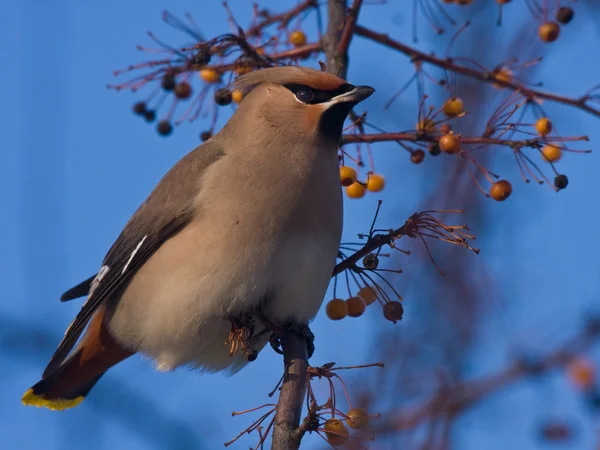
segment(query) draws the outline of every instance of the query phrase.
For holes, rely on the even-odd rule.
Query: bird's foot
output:
[[[315,347],[314,343],[315,337],[313,333],[307,324],[299,324],[295,322],[291,322],[284,328],[288,331],[298,335],[304,338],[306,342],[306,347],[309,360],[314,353]]]
[[[255,329],[255,323],[253,318],[249,316],[245,317],[228,318],[231,324],[231,329],[226,343],[229,347],[229,356],[231,357],[240,351],[247,361],[254,361],[257,357],[258,353],[255,349],[251,348],[249,344],[253,337]]]
[[[306,339],[306,345],[308,356],[308,358],[312,357],[315,349],[314,342],[314,335],[307,324],[299,324],[293,321],[282,327],[273,322],[261,313],[259,313],[255,316],[263,323],[263,325],[272,332],[269,342],[274,351],[279,354],[283,354],[282,348],[282,341],[284,338],[286,332],[290,332],[301,336]]]

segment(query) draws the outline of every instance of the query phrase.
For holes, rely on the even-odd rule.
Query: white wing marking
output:
[[[123,275],[126,271],[131,262],[135,255],[143,244],[147,237],[147,235],[146,234],[136,247],[130,256],[129,259],[123,269],[122,273]]]

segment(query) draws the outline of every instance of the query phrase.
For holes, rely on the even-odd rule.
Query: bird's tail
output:
[[[89,370],[79,364],[79,352],[75,352],[54,372],[46,376],[40,381],[30,388],[22,397],[22,404],[39,407],[45,407],[52,410],[63,410],[72,408],[80,404],[104,373],[91,375]]]

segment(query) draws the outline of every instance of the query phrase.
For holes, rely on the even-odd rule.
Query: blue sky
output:
[[[92,274],[126,221],[167,169],[198,143],[198,134],[207,126],[201,122],[183,126],[165,140],[129,112],[138,96],[106,90],[112,71],[140,59],[134,45],[149,43],[144,33],[150,29],[167,42],[180,43],[183,35],[160,22],[160,13],[169,4],[158,0],[83,2],[8,1],[0,18],[0,46],[5,69],[0,72],[0,82],[5,88],[0,120],[5,160],[0,166],[0,189],[4,211],[0,232],[4,237],[0,264],[3,293],[0,303],[0,319],[11,325],[1,329],[0,433],[6,449],[151,448],[219,448],[251,422],[250,417],[231,418],[229,413],[264,403],[281,370],[279,357],[268,351],[236,377],[202,376],[182,370],[167,375],[154,372],[148,362],[136,357],[111,370],[81,407],[60,414],[21,406],[19,397],[38,377],[60,337],[81,303],[58,303],[60,292]],[[480,343],[471,356],[474,373],[482,374],[501,366],[515,348],[542,351],[574,332],[584,314],[598,304],[598,230],[600,226],[597,152],[586,156],[566,155],[559,168],[572,180],[567,190],[555,195],[549,188],[520,183],[517,171],[506,150],[494,149],[493,167],[513,181],[514,195],[505,203],[484,202],[488,228],[475,231],[484,250],[477,260],[492,283],[499,313],[481,332]],[[549,377],[542,387],[527,381],[500,393],[463,417],[454,430],[455,442],[463,449],[505,449],[507,429],[518,448],[537,449],[536,423],[549,417],[563,417],[576,424],[578,432],[571,449],[589,449],[598,437],[581,402],[561,376]],[[364,104],[374,122],[388,129],[409,129],[415,125],[415,94],[411,90],[385,116],[381,110],[393,89],[413,74],[408,60],[356,37],[352,47],[349,78],[353,83],[374,85],[378,92]],[[568,26],[533,78],[544,80],[545,88],[576,96],[599,81],[600,59],[589,51],[600,39],[599,31],[580,13],[576,25]],[[432,167],[440,168],[444,160],[427,158],[423,166],[415,166],[392,143],[375,146],[376,165],[383,168],[389,183],[381,196],[387,205],[380,219],[382,227],[397,225],[416,209],[432,186]],[[312,326],[318,340],[314,361],[353,364],[371,362],[375,335],[385,324],[373,309],[361,320],[330,322],[321,313]],[[516,4],[513,17],[502,29],[495,29],[493,18],[483,15],[475,20],[485,21],[478,32],[495,33],[496,43],[487,56],[490,66],[512,56],[506,48],[511,33],[525,20],[531,23],[531,32],[522,43],[523,49],[537,55],[544,49],[536,40],[535,22]],[[360,21],[408,42],[410,37],[410,7],[393,5],[365,7]],[[589,134],[593,147],[600,139],[599,120],[569,108],[551,105],[547,108],[563,135]],[[191,11],[207,37],[228,31],[220,1],[204,5],[197,1],[181,0],[170,10],[177,15]],[[346,237],[367,229],[377,199],[373,197],[346,203]],[[445,47],[422,26],[420,48],[441,51]],[[407,264],[400,286],[419,298]],[[230,2],[244,25],[251,7],[245,2]],[[305,448],[321,448],[320,439],[309,438]],[[253,435],[232,448],[246,448],[255,441]],[[404,323],[394,328],[398,334],[411,321],[409,308]],[[39,349],[21,344],[39,338]],[[466,34],[460,39],[477,39],[477,34]],[[43,330],[45,334],[31,336],[31,330]]]

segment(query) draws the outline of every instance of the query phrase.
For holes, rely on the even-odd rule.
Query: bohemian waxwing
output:
[[[294,324],[305,327],[320,309],[335,264],[342,231],[342,196],[338,164],[338,146],[345,119],[352,108],[375,91],[370,86],[354,86],[333,75],[311,69],[296,67],[277,67],[256,71],[241,77],[233,86],[245,93],[245,99],[221,131],[181,159],[158,184],[127,224],[106,256],[98,273],[66,292],[60,300],[65,301],[87,295],[87,299],[43,373],[42,379],[24,394],[23,403],[60,410],[78,405],[108,368],[138,352],[153,359],[159,370],[170,370],[183,365],[210,372],[239,370],[251,358],[238,352],[230,356],[230,346],[225,344],[235,323],[253,323],[248,345],[254,355],[267,344],[270,334],[267,324]]]

